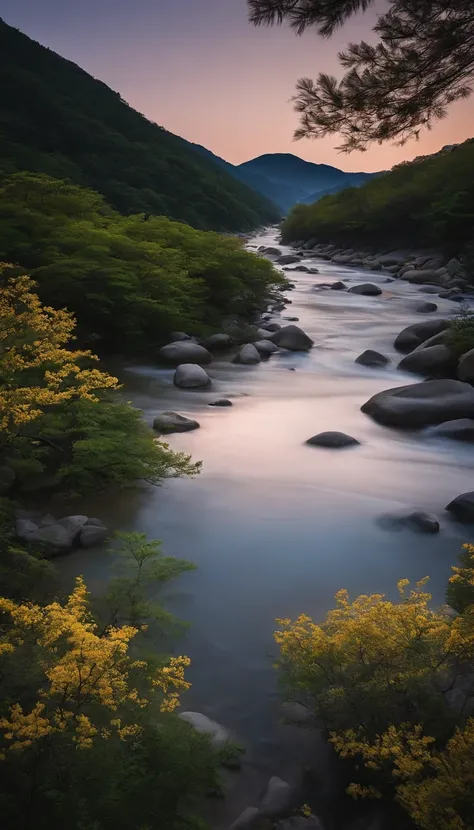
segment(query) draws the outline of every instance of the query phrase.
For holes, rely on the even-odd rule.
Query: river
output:
[[[163,541],[166,553],[192,560],[199,568],[179,578],[162,594],[168,608],[192,624],[176,649],[193,658],[189,676],[193,687],[184,700],[184,707],[201,711],[230,728],[248,750],[244,772],[231,775],[230,798],[213,813],[215,825],[222,828],[240,809],[254,802],[263,780],[273,774],[294,777],[296,762],[312,751],[307,733],[278,723],[278,688],[273,662],[277,653],[272,638],[275,617],[292,617],[304,611],[319,621],[333,604],[334,593],[343,586],[352,594],[382,591],[395,598],[397,580],[406,577],[413,581],[430,574],[434,602],[441,603],[450,568],[463,541],[473,541],[472,532],[450,520],[443,507],[455,496],[472,488],[474,446],[381,427],[360,412],[360,406],[377,391],[418,380],[398,371],[393,339],[405,325],[435,316],[416,314],[415,304],[432,298],[402,280],[386,284],[387,274],[346,268],[312,258],[301,262],[321,269],[319,274],[291,273],[297,288],[288,294],[293,304],[274,319],[292,315],[316,343],[309,353],[281,353],[255,367],[233,365],[227,357],[217,357],[208,369],[213,381],[212,389],[193,391],[177,390],[172,383],[173,371],[153,365],[132,366],[121,372],[126,394],[150,424],[158,411],[175,410],[199,420],[201,429],[169,437],[170,445],[203,460],[203,473],[194,481],[172,481],[163,487],[124,490],[118,497],[91,498],[94,510],[112,529],[139,530]],[[81,572],[93,591],[100,590],[110,574],[112,557],[102,551],[77,551],[57,561],[66,581]],[[422,507],[439,515],[443,527],[437,536],[385,530],[377,521],[382,514],[405,507]],[[359,440],[362,445],[344,450],[317,449],[303,444],[310,436],[325,430],[345,431]],[[351,285],[368,281],[382,285],[383,295],[374,298],[315,288],[317,284],[341,279]],[[386,369],[371,369],[353,362],[368,347],[382,352],[393,360]],[[251,240],[252,245],[276,245],[276,231],[272,229]],[[453,314],[456,304],[436,298],[439,316]],[[234,407],[223,409],[207,406],[216,397],[231,397]],[[321,792],[324,784],[324,759],[321,763]]]

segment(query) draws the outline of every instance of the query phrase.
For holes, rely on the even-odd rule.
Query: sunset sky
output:
[[[315,77],[320,70],[338,75],[337,52],[349,40],[370,39],[375,10],[357,17],[329,41],[321,40],[314,31],[298,38],[289,28],[253,28],[247,21],[246,0],[65,0],[1,0],[0,13],[6,22],[76,63],[120,93],[132,106],[167,129],[204,146],[233,163],[238,163],[267,152],[294,153],[310,161],[331,164],[351,171],[387,169],[399,161],[435,151],[445,144],[461,141],[474,135],[474,99],[453,106],[447,119],[435,124],[432,132],[423,132],[419,142],[411,142],[402,148],[392,146],[374,147],[364,154],[341,155],[333,148],[338,144],[337,137],[316,141],[292,141],[292,135],[298,121],[290,102],[296,80],[302,76]]]

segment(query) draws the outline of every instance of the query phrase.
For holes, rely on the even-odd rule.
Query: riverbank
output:
[[[403,576],[415,581],[429,574],[435,603],[441,603],[450,569],[463,542],[473,540],[472,529],[457,524],[443,509],[455,495],[470,489],[474,447],[417,433],[400,432],[378,425],[359,410],[362,404],[379,391],[418,380],[415,376],[395,369],[400,359],[393,343],[402,328],[422,318],[414,309],[423,296],[418,287],[403,281],[386,283],[388,275],[303,256],[301,265],[319,268],[319,275],[301,271],[290,275],[296,287],[289,295],[293,305],[271,317],[282,325],[284,316],[294,316],[316,344],[308,353],[280,353],[253,367],[233,364],[228,353],[217,354],[207,370],[213,386],[196,390],[179,390],[173,384],[174,369],[149,365],[113,367],[124,384],[124,395],[143,411],[148,425],[160,411],[175,410],[201,423],[196,431],[168,436],[170,446],[204,461],[202,474],[194,481],[178,480],[159,488],[126,489],[113,496],[91,496],[75,508],[78,512],[99,516],[110,529],[139,530],[163,540],[166,553],[195,561],[199,570],[185,575],[163,594],[169,609],[192,624],[179,646],[193,661],[189,674],[193,686],[183,699],[184,708],[202,712],[226,726],[247,749],[242,772],[230,774],[231,784],[227,799],[212,806],[212,826],[224,830],[247,805],[256,803],[272,774],[295,782],[306,759],[315,769],[315,807],[330,825],[334,814],[327,757],[304,731],[280,723],[280,701],[273,663],[277,652],[272,636],[275,618],[305,612],[320,620],[332,605],[335,592],[345,586],[352,594],[382,591],[396,598],[396,582]],[[110,576],[114,558],[102,548],[74,552],[56,561],[66,586],[81,572],[92,592],[99,592]],[[416,506],[441,516],[442,532],[434,537],[386,529],[378,524],[381,515]],[[359,440],[362,445],[337,453],[304,445],[309,436],[329,429],[346,432]],[[374,298],[318,288],[339,279],[351,286],[369,281],[381,286],[382,294]],[[356,357],[368,347],[384,353],[392,362],[376,370],[354,363]],[[277,245],[275,230],[248,241],[257,247]],[[455,303],[439,299],[434,317],[450,316],[456,309]],[[233,407],[220,409],[207,405],[221,396],[232,400]],[[350,826],[347,814],[338,816],[338,829]],[[342,812],[355,809],[351,802],[337,805]]]

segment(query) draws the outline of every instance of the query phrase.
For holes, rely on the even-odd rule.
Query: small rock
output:
[[[38,524],[37,524],[29,519],[20,518],[16,520],[16,535],[19,540],[24,541],[28,541],[31,536],[31,534],[38,530]]]
[[[262,814],[258,808],[254,807],[248,807],[243,812],[232,824],[229,828],[229,830],[253,830],[258,827]]]
[[[309,268],[303,265],[298,265],[292,269],[290,269],[296,272],[309,272],[310,270]],[[314,273],[314,269],[311,269],[311,273]]]
[[[427,434],[432,437],[447,438],[460,441],[469,442],[474,442],[474,419],[464,418],[449,421],[427,429]]]
[[[273,776],[269,781],[260,805],[260,809],[263,814],[269,817],[275,818],[288,812],[293,805],[295,795],[292,787],[286,782],[277,776]]]
[[[299,318],[297,317],[284,317],[283,319],[289,322],[298,322],[299,320]]]
[[[436,303],[430,302],[426,302],[419,305],[414,309],[418,313],[429,313],[437,311],[438,307]]]
[[[355,359],[355,362],[362,365],[372,367],[378,367],[387,365],[390,362],[388,358],[382,354],[376,351],[370,349],[365,351]]]
[[[357,445],[361,444],[358,440],[346,434],[335,431],[327,431],[314,436],[307,440],[306,443],[313,446],[317,446],[329,448],[341,448],[353,445]]]
[[[440,297],[440,286],[438,285],[424,285],[417,290],[422,293],[433,294],[438,294]]]
[[[269,256],[280,257],[282,254],[281,250],[277,248],[273,247],[266,247],[268,248],[263,248],[263,250],[259,249],[265,256]]]
[[[245,365],[254,365],[260,363],[261,359],[259,352],[253,344],[245,344],[240,350],[236,356],[234,357],[233,362]]]
[[[297,255],[293,255],[287,254],[289,255],[283,255],[279,257],[276,261],[277,264],[281,265],[285,265],[292,264],[299,261],[299,256]]]
[[[203,368],[195,364],[185,363],[178,366],[174,375],[174,384],[180,388],[197,388],[211,385],[211,379]]]
[[[109,533],[106,527],[88,525],[84,525],[81,529],[78,538],[79,545],[83,548],[88,548],[103,544],[108,537]]]
[[[209,718],[205,715],[201,713],[189,711],[179,712],[179,718],[187,722],[199,733],[209,735],[212,746],[219,747],[228,742],[230,738],[230,733],[225,727]]]
[[[466,523],[474,523],[474,491],[470,491],[459,495],[448,504],[445,509],[450,512],[460,521]]]
[[[338,281],[329,286],[331,290],[345,290],[347,289],[347,285],[342,281]]]
[[[233,406],[233,404],[230,400],[226,399],[219,399],[215,401],[210,403],[209,402],[209,406],[216,407],[229,407]]]
[[[197,429],[200,425],[197,421],[190,419],[175,412],[169,412],[167,411],[160,414],[155,417],[153,423],[153,429],[163,434],[167,434],[191,431]]]
[[[349,293],[367,296],[377,296],[382,294],[382,290],[379,286],[369,283],[358,285],[349,289]]]
[[[175,366],[182,364],[191,364],[206,365],[212,362],[212,356],[210,352],[202,346],[190,341],[179,341],[167,345],[159,350],[160,357],[165,361]]]
[[[300,328],[294,325],[290,325],[284,327],[279,331],[272,335],[271,340],[278,346],[293,351],[307,351],[313,346],[313,342],[309,336]]]
[[[217,333],[205,339],[200,345],[207,350],[211,352],[229,348],[232,344],[232,339],[229,334],[221,333]]]

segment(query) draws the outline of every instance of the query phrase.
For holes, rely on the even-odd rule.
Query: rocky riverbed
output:
[[[199,570],[183,575],[164,595],[169,608],[192,625],[178,648],[192,657],[191,689],[183,702],[186,710],[203,714],[225,727],[247,750],[241,771],[228,772],[228,797],[209,808],[214,828],[226,830],[245,808],[261,808],[269,780],[276,776],[292,786],[300,784],[303,763],[311,766],[312,806],[327,830],[354,828],[355,806],[337,798],[331,756],[321,736],[281,722],[282,709],[273,664],[277,652],[272,637],[274,618],[305,612],[320,620],[333,603],[333,594],[343,586],[353,595],[377,590],[396,597],[396,582],[403,576],[415,581],[429,574],[435,602],[441,603],[451,565],[463,541],[473,541],[474,525],[458,521],[469,515],[469,503],[452,501],[471,489],[474,452],[469,423],[446,426],[447,421],[474,419],[473,392],[458,379],[459,365],[449,366],[449,374],[423,384],[425,375],[398,363],[424,342],[429,318],[429,337],[437,338],[458,306],[451,300],[433,295],[436,309],[419,311],[427,301],[426,286],[396,278],[386,270],[324,259],[314,251],[295,250],[279,245],[275,229],[249,241],[249,248],[278,248],[271,256],[295,286],[287,295],[292,304],[277,302],[259,322],[252,344],[235,343],[235,327],[221,333],[232,337],[195,345],[181,332],[176,344],[163,355],[163,363],[118,368],[127,395],[174,447],[204,461],[202,475],[194,481],[175,481],[160,489],[127,490],[115,497],[92,497],[79,507],[81,516],[99,516],[108,529],[139,530],[164,541],[166,553],[194,560]],[[92,590],[99,591],[109,575],[114,558],[100,547],[75,550],[56,561],[67,584],[81,572]],[[386,390],[407,387],[400,405],[398,393],[387,396]],[[453,440],[452,430],[464,435],[464,440]],[[415,391],[421,382],[430,395]]]

